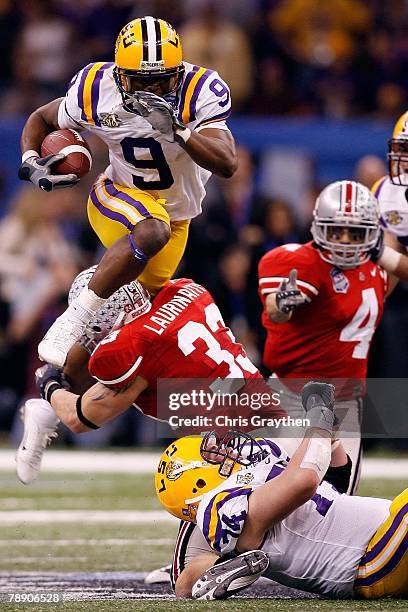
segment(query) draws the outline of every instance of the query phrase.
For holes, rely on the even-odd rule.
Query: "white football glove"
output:
[[[297,282],[297,269],[292,269],[289,274],[289,278],[282,281],[276,294],[276,305],[279,311],[286,314],[290,313],[298,306],[305,303],[307,300],[306,296],[298,289]]]
[[[160,131],[169,142],[179,141],[178,137],[185,142],[186,136],[190,134],[190,130],[178,119],[175,111],[171,105],[162,98],[150,92],[144,91],[132,93],[132,100],[131,105],[132,109],[146,119],[154,129]]]

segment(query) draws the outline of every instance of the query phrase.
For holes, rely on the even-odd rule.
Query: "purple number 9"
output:
[[[222,98],[226,98],[219,102],[219,106],[224,107],[229,103],[230,99],[230,94],[228,88],[218,79],[214,79],[209,86],[210,90],[218,97]]]

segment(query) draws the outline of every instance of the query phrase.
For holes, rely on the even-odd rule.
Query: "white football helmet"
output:
[[[369,260],[371,250],[376,243],[380,232],[380,213],[377,199],[369,189],[362,184],[352,181],[343,180],[335,182],[327,186],[318,196],[313,213],[313,219],[311,230],[315,243],[321,248],[320,254],[323,260],[331,264],[344,269],[357,267]],[[355,242],[351,241],[345,242],[334,242],[329,235],[337,228],[346,228],[350,231],[355,230],[361,230],[361,239]]]
[[[149,311],[151,307],[150,297],[148,293],[137,280],[123,286],[113,294],[97,312],[89,322],[79,342],[91,353],[98,343],[111,331],[119,316],[131,313],[132,319],[139,317]],[[98,266],[94,265],[78,274],[74,280],[69,291],[68,300],[69,304],[78,297],[81,292],[89,283],[97,267]]]

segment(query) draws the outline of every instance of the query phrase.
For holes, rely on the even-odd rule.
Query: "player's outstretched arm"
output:
[[[289,277],[281,282],[278,290],[269,294],[266,299],[265,303],[265,307],[268,318],[275,323],[284,323],[290,320],[293,312],[297,307],[305,303],[307,300],[306,296],[299,290],[297,283],[297,271],[294,267],[290,272]]]
[[[185,150],[198,165],[210,171],[214,174],[226,178],[230,178],[235,172],[237,168],[237,158],[234,138],[229,131],[211,128],[207,128],[197,132],[193,130],[187,141],[182,145]]]
[[[311,382],[304,386],[302,400],[310,425],[301,444],[294,454],[285,470],[281,474],[254,490],[249,498],[249,508],[242,532],[237,543],[237,551],[243,552],[259,548],[264,538],[266,531],[276,524],[313,497],[330,464],[331,456],[331,438],[334,421],[334,387],[328,384]]]
[[[389,273],[389,285],[387,295],[392,292],[399,280],[408,282],[408,258],[404,247],[400,244],[395,236],[389,232],[381,230],[377,243],[371,250],[371,260],[383,267]]]
[[[142,376],[136,376],[127,387],[119,389],[109,388],[100,383],[96,383],[82,395],[75,394],[65,388],[61,370],[48,364],[36,370],[36,380],[41,396],[50,403],[59,419],[74,433],[81,433],[96,429],[115,418],[127,410],[148,385],[147,381]]]

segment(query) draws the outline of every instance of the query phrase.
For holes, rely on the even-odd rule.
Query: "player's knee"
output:
[[[149,259],[155,255],[166,245],[170,238],[171,231],[169,225],[162,221],[155,219],[149,219],[137,224],[133,230],[132,234],[137,245]]]

